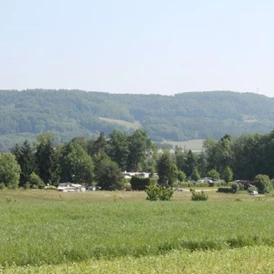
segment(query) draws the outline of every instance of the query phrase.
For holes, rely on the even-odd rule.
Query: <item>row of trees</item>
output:
[[[144,131],[138,130],[128,135],[119,131],[113,131],[107,139],[102,132],[97,139],[86,140],[84,137],[76,137],[66,144],[55,143],[54,135],[50,134],[43,134],[38,137],[36,142],[32,144],[26,140],[22,145],[16,145],[11,153],[1,153],[4,162],[8,158],[6,167],[3,165],[0,171],[0,182],[3,186],[18,187],[41,187],[47,184],[56,185],[60,182],[70,182],[90,185],[98,183],[104,189],[117,189],[121,188],[123,183],[122,170],[135,171],[148,164],[150,157],[156,150],[155,146],[148,137]],[[12,182],[3,175],[8,168],[16,171],[19,175],[19,179],[17,183]],[[17,169],[11,168],[13,164]]]
[[[274,178],[274,131],[264,135],[244,135],[238,138],[233,138],[227,134],[218,141],[208,138],[204,143],[204,150],[198,154],[176,147],[173,154],[168,148],[160,152],[144,131],[137,130],[128,135],[122,132],[115,130],[106,138],[102,132],[98,138],[88,140],[83,137],[76,137],[66,144],[57,143],[53,135],[48,133],[43,134],[38,137],[36,142],[32,144],[26,140],[22,145],[16,145],[11,153],[0,153],[0,182],[3,186],[38,187],[47,184],[56,185],[60,182],[70,182],[90,185],[97,184],[104,189],[118,189],[123,186],[122,171],[146,171],[152,174],[157,172],[159,176],[158,184],[169,186],[178,181],[197,180],[202,177],[208,176],[214,179],[223,179],[227,182],[237,179],[253,180],[258,173]]]

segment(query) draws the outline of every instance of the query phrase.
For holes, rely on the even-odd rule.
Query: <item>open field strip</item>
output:
[[[60,273],[75,274],[82,273],[87,274],[91,273],[98,274],[104,273],[109,274],[116,273],[123,274],[151,274],[168,273],[172,274],[181,273],[189,274],[198,273],[208,274],[247,273],[249,274],[258,273],[262,274],[273,273],[274,265],[274,247],[260,246],[258,247],[246,247],[234,249],[230,249],[219,251],[196,251],[192,252],[185,250],[175,250],[163,255],[138,257],[138,258],[127,256],[110,260],[103,259],[97,260],[90,260],[78,262],[70,262],[58,265],[22,266],[12,266],[2,270],[4,274],[34,274],[41,273],[45,274]]]
[[[245,270],[253,265],[265,271],[260,273],[265,273],[269,266],[273,269],[274,248],[274,200],[273,196],[263,197],[254,197],[244,194],[223,194],[208,190],[209,200],[204,202],[196,202],[190,201],[191,192],[176,192],[171,202],[146,202],[144,192],[105,192],[63,193],[42,190],[14,191],[0,191],[0,212],[1,216],[0,231],[0,262],[3,273],[37,273],[153,273],[152,269],[156,269],[154,273],[179,273],[183,269],[189,273],[199,273],[200,269],[205,266],[201,273],[213,273],[212,269],[218,273],[235,273],[233,269],[237,262],[241,262]],[[227,272],[218,272],[218,269],[227,269]],[[257,273],[250,271],[241,273]],[[130,270],[123,272],[123,268]]]
[[[111,123],[116,123],[126,127],[130,129],[131,128],[136,129],[134,130],[141,128],[141,125],[139,121],[130,122],[122,120],[117,119],[113,119],[104,117],[99,117],[100,120]]]
[[[168,144],[173,146],[174,149],[175,147],[176,146],[181,147],[183,149],[188,150],[192,150],[194,152],[201,152],[203,149],[203,145],[204,139],[192,139],[194,140],[182,141],[166,141],[162,143],[164,144]]]

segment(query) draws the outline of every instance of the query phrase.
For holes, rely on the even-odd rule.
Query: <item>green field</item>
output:
[[[146,202],[144,192],[102,192],[64,193],[42,190],[2,190],[0,194],[0,212],[1,216],[0,231],[0,272],[7,273],[271,273],[274,268],[274,232],[273,228],[274,218],[274,196],[253,197],[246,194],[225,194],[208,191],[209,201],[195,202],[190,200],[191,193],[187,191],[176,192],[171,202]]]
[[[204,139],[192,139],[194,140],[182,141],[167,141],[163,142],[163,144],[172,145],[173,148],[175,148],[175,146],[182,148],[184,150],[191,150],[198,153],[202,151],[203,149],[203,145]]]
[[[136,121],[132,122],[124,121],[125,120],[114,119],[103,117],[99,117],[100,120],[111,123],[115,123],[126,127],[126,128],[131,129],[137,130],[137,129],[141,128],[141,126],[140,122]]]

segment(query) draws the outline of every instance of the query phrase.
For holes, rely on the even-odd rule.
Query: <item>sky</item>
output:
[[[79,89],[89,91],[100,91],[112,93],[155,94],[171,95],[184,92],[199,91],[226,90],[264,94],[269,97],[274,97],[274,0],[116,0],[0,0],[0,89],[16,89],[20,90],[37,88],[52,89]]]

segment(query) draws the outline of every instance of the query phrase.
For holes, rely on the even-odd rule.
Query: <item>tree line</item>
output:
[[[68,142],[63,144],[58,142],[53,134],[45,133],[38,136],[36,141],[31,143],[26,139],[22,145],[16,144],[10,152],[0,153],[0,186],[12,188],[20,187],[25,188],[42,188],[47,184],[56,186],[61,182],[69,182],[90,185],[98,185],[105,190],[123,189],[125,182],[121,171],[139,171],[148,172],[152,175],[158,173],[158,184],[165,186],[171,186],[175,183],[190,180],[196,181],[203,177],[210,177],[215,180],[222,179],[227,183],[234,179],[253,180],[259,173],[274,179],[274,131],[267,134],[257,134],[243,135],[237,138],[233,138],[229,135],[225,135],[219,140],[209,138],[204,141],[202,152],[197,154],[189,150],[185,150],[179,147],[175,147],[174,152],[167,148],[159,151],[156,145],[150,139],[145,131],[137,130],[130,134],[115,130],[106,137],[102,131],[97,138],[86,139],[82,137],[75,137]]]

